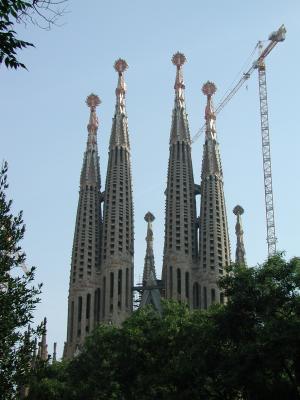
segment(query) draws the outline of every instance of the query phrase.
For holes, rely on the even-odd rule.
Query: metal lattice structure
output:
[[[261,128],[262,144],[263,165],[264,179],[265,203],[267,233],[268,255],[270,257],[276,253],[276,243],[275,226],[274,209],[273,200],[272,177],[271,158],[269,129],[268,106],[267,95],[266,72],[265,63],[262,61],[258,68],[259,89],[260,107]]]
[[[215,114],[217,115],[227,104],[250,77],[255,70],[258,69],[259,85],[260,111],[262,144],[263,164],[264,178],[265,204],[267,231],[268,257],[270,257],[276,253],[276,241],[273,199],[272,178],[270,142],[268,111],[267,92],[265,59],[275,46],[280,42],[284,41],[286,32],[284,25],[282,25],[278,30],[272,33],[269,37],[270,42],[264,50],[262,47],[262,43],[260,42],[255,46],[260,49],[260,54],[257,60],[252,65],[247,72],[243,74],[239,80],[235,85],[216,107]],[[192,139],[193,144],[201,135],[205,129],[205,125],[203,125]]]

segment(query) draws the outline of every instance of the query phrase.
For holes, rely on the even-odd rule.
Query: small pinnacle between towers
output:
[[[100,98],[96,95],[92,93],[87,97],[86,102],[87,106],[92,109],[95,109],[99,104],[100,106],[101,102]]]
[[[126,70],[128,69],[128,65],[126,61],[123,59],[119,58],[119,59],[115,61],[114,65],[114,69],[120,74],[121,74]]]
[[[217,89],[216,85],[212,82],[211,81],[207,81],[202,87],[202,91],[204,95],[208,96],[212,96],[216,91]]]
[[[235,215],[242,215],[244,213],[244,209],[240,206],[238,205],[234,207],[233,212]]]
[[[147,212],[144,218],[146,222],[153,222],[155,219],[154,215],[150,212]]]
[[[187,60],[186,59],[185,55],[182,53],[178,52],[174,54],[172,58],[172,63],[179,68],[183,65],[184,65]]]

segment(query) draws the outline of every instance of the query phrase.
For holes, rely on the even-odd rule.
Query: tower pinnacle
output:
[[[242,221],[241,216],[244,212],[244,210],[241,206],[237,205],[238,206],[234,207],[233,212],[237,217],[237,219],[235,229],[236,234],[237,238],[236,253],[235,263],[240,264],[246,265],[245,250],[244,246],[243,233]]]
[[[217,139],[215,122],[216,118],[212,100],[212,97],[216,91],[216,86],[213,82],[207,81],[202,87],[202,92],[207,98],[207,102],[205,110],[206,130],[205,142],[203,148],[203,154],[201,178],[201,196],[199,242],[200,268],[202,272],[203,292],[203,307],[205,308],[216,301],[222,301],[220,292],[217,283],[219,276],[224,273],[224,268],[230,264],[230,248],[223,183],[223,176],[219,146]]]
[[[40,343],[40,356],[41,360],[46,361],[48,360],[48,353],[47,346],[48,348],[47,341],[47,321],[46,316],[43,321],[43,328],[42,339]]]
[[[114,62],[114,68],[118,73],[119,77],[118,80],[118,84],[116,89],[117,105],[116,103],[117,110],[121,113],[125,113],[125,102],[126,84],[124,78],[124,71],[128,69],[128,65],[126,61],[120,58]]]
[[[146,241],[147,245],[145,261],[143,276],[143,282],[146,282],[150,279],[156,279],[155,267],[154,265],[153,244],[153,236],[152,223],[155,219],[154,215],[150,212],[147,212],[144,218],[147,223],[147,232]]]
[[[182,67],[186,61],[186,56],[182,53],[178,52],[173,55],[172,59],[172,63],[177,67],[176,75],[174,87],[175,91],[175,102],[173,112],[172,124],[170,138],[170,143],[185,142],[190,145],[191,143],[188,124],[186,112],[185,107],[185,99],[184,92],[185,86],[183,76],[183,71]]]
[[[191,143],[188,120],[185,104],[183,69],[182,67],[186,61],[184,54],[178,52],[172,56],[172,63],[176,66],[175,91],[175,95],[170,134],[168,172],[166,195],[165,230],[164,249],[162,279],[164,283],[165,289],[164,295],[167,298],[191,303],[192,272],[198,255],[197,236],[195,189],[191,153]]]
[[[99,285],[97,281],[100,267],[100,247],[102,227],[101,180],[97,142],[97,133],[99,124],[96,112],[97,106],[101,103],[100,99],[96,94],[92,93],[86,99],[85,103],[90,109],[89,121],[87,127],[88,132],[87,143],[84,155],[80,178],[80,186],[78,204],[74,235],[72,252],[68,304],[68,328],[66,345],[65,346],[64,357],[69,358],[73,357],[77,348],[80,348],[89,332],[99,321],[97,308],[92,308],[93,304],[97,304],[97,292]]]
[[[160,294],[156,278],[155,265],[154,261],[153,246],[153,236],[152,223],[155,218],[151,212],[147,212],[144,218],[147,223],[147,234],[146,238],[147,246],[144,265],[143,278],[143,287],[141,301],[140,306],[142,307],[148,304],[152,304],[153,307],[161,314],[161,309]]]
[[[114,64],[114,68],[118,74],[118,82],[116,90],[116,101],[115,112],[113,117],[109,148],[109,152],[104,200],[103,221],[102,251],[101,255],[102,285],[101,289],[102,295],[102,313],[101,320],[119,325],[132,313],[132,292],[134,268],[133,260],[134,250],[133,200],[132,195],[131,167],[128,125],[125,102],[126,85],[124,79],[124,73],[128,66],[126,60],[118,59]]]
[[[89,136],[93,134],[96,134],[99,124],[98,119],[96,113],[96,107],[101,104],[101,102],[100,98],[96,95],[92,93],[87,97],[86,102],[87,105],[90,109],[90,117],[89,122],[87,126],[88,131],[90,135]]]
[[[202,91],[205,96],[207,96],[207,104],[205,109],[206,129],[206,136],[207,136],[213,139],[216,139],[216,128],[215,124],[216,116],[214,110],[212,99],[212,97],[216,91],[217,90],[216,85],[212,82],[208,81],[202,86]]]
[[[177,67],[177,71],[176,76],[174,87],[176,95],[176,102],[179,107],[184,107],[184,91],[185,87],[183,78],[182,67],[185,63],[186,62],[186,58],[184,54],[179,52],[178,52],[173,55],[172,59],[172,63]]]
[[[130,148],[129,141],[127,121],[125,102],[126,84],[124,78],[124,73],[128,66],[127,62],[120,58],[114,62],[114,68],[118,74],[118,82],[116,90],[116,103],[115,114],[113,120],[113,124],[110,141],[110,150],[116,146],[118,146],[129,149]]]

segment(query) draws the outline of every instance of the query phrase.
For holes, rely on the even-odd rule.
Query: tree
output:
[[[6,67],[17,69],[18,67],[25,68],[27,67],[17,59],[17,51],[34,45],[32,43],[18,39],[17,34],[14,28],[16,24],[22,22],[26,24],[29,22],[39,26],[44,29],[50,29],[51,25],[56,24],[57,18],[64,13],[65,9],[58,7],[68,0],[0,0],[0,65],[4,62]]]
[[[69,384],[69,381],[67,373],[67,362],[55,362],[51,364],[47,362],[41,360],[37,360],[32,371],[29,383],[29,392],[27,400],[59,400],[63,399],[66,400],[73,399],[72,393],[72,389]]]
[[[63,383],[64,394],[63,398],[77,400],[104,400],[108,399],[141,400],[159,399],[164,400],[210,399],[219,400],[299,400],[300,386],[300,260],[295,258],[287,262],[282,255],[276,255],[260,266],[253,268],[237,265],[229,266],[227,273],[220,281],[220,285],[227,298],[227,303],[223,305],[217,304],[206,310],[191,311],[186,305],[171,301],[164,301],[161,317],[151,306],[137,310],[120,328],[105,324],[98,326],[87,339],[81,353],[63,367],[64,374],[59,373],[47,382],[48,388],[61,388]],[[35,391],[34,400],[39,399],[39,392]],[[49,380],[50,370],[43,376]],[[40,399],[45,390],[40,387]],[[49,396],[48,400],[59,398]]]
[[[300,258],[294,258],[287,262],[283,257],[281,253],[267,260],[263,265],[253,268],[247,268],[243,266],[231,266],[226,276],[221,279],[220,285],[225,291],[228,301],[226,306],[217,318],[220,333],[231,347],[231,354],[232,374],[231,379],[235,381],[245,399],[300,399],[300,262]],[[238,364],[240,368],[232,368]]]
[[[25,269],[26,254],[21,249],[20,244],[25,232],[25,225],[23,224],[22,211],[15,217],[11,212],[12,201],[6,199],[6,191],[8,187],[7,180],[7,163],[2,166],[0,173],[0,322],[0,399],[7,400],[19,398],[18,394],[20,389],[25,387],[27,383],[35,344],[34,340],[41,332],[39,326],[36,330],[27,326],[33,321],[33,312],[40,300],[39,297],[41,285],[33,286],[35,268]],[[24,271],[19,267],[23,267]]]

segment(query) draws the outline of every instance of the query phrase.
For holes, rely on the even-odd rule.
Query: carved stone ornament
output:
[[[238,205],[234,207],[233,212],[235,215],[242,215],[244,213],[244,209],[239,205]]]
[[[155,219],[154,215],[150,212],[147,212],[144,218],[146,222],[153,222]]]

